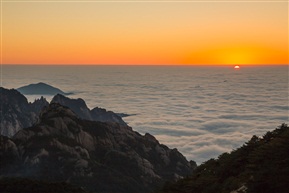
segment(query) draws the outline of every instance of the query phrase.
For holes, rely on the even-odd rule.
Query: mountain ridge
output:
[[[44,107],[49,105],[49,103],[43,96],[33,102],[28,102],[27,98],[22,94],[18,91],[14,89],[6,89],[0,86],[0,111],[1,115],[0,120],[0,134],[6,136],[10,137],[20,130],[24,128],[29,127],[36,123],[40,112]],[[72,99],[60,94],[56,94],[53,98],[50,103],[59,103],[72,109],[77,115],[79,117],[83,119],[90,120],[106,122],[116,122],[122,125],[127,125],[118,114],[115,113],[102,108],[96,107],[91,110],[88,108],[84,100],[79,98],[77,99]]]
[[[88,191],[106,193],[110,192],[121,193],[145,193],[150,192],[162,186],[165,181],[173,181],[190,174],[193,170],[195,166],[195,162],[188,162],[184,156],[176,149],[170,149],[166,146],[158,142],[156,138],[149,134],[142,135],[134,131],[129,126],[115,122],[104,122],[82,119],[73,111],[69,108],[58,103],[53,102],[42,109],[37,120],[31,126],[21,129],[11,138],[0,136],[0,176],[21,177],[33,180],[42,180],[50,182],[68,182],[78,187],[83,187]]]

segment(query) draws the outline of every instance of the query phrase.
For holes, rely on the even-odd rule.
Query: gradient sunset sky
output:
[[[166,1],[162,0],[154,1],[145,0],[141,1],[123,1],[119,0],[111,1],[55,1],[47,0],[43,1],[1,0],[1,46],[2,64],[155,64],[159,65],[166,64],[202,64],[212,65],[217,64],[288,64],[288,1],[248,1],[243,0],[235,1],[208,1],[204,0],[194,1]]]

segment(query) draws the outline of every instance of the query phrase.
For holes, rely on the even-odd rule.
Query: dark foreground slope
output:
[[[283,124],[278,128],[271,132],[266,133],[263,137],[260,138],[255,136],[243,146],[231,152],[220,155],[218,159],[211,159],[199,166],[197,168],[192,176],[182,179],[176,183],[168,184],[159,192],[168,193],[223,193],[238,193],[246,192],[249,193],[289,193],[289,129],[287,125]]]
[[[11,178],[3,177],[5,178],[0,178],[0,184],[1,190],[0,188],[0,193],[89,193],[87,192],[81,188],[73,186],[70,184],[63,182],[49,182],[38,180],[34,180],[22,178]]]
[[[91,121],[79,119],[74,112],[68,108],[56,103],[52,103],[41,112],[37,123],[31,127],[23,129],[11,138],[0,136],[0,176],[24,177],[30,179],[35,179],[44,180],[48,182],[67,182],[90,191],[97,192],[130,193],[150,192],[159,187],[166,181],[173,181],[184,176],[191,174],[192,168],[189,162],[175,149],[171,149],[161,144],[150,134],[143,136],[131,129],[130,127],[116,123],[108,123]]]

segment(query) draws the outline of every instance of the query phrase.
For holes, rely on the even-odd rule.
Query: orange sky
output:
[[[218,1],[214,2],[190,1],[107,1],[64,1],[58,2],[49,0],[41,1],[21,1],[5,0],[1,2],[2,16],[2,64],[159,64],[278,64],[288,64],[288,1]]]

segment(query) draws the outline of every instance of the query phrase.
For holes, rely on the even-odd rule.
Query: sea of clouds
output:
[[[97,106],[119,113],[133,114],[123,119],[133,128],[142,134],[147,133],[153,134],[160,142],[172,148],[176,148],[190,160],[194,160],[199,164],[211,158],[215,158],[222,153],[230,151],[239,147],[254,135],[260,136],[282,124],[289,122],[288,87],[288,66],[261,66],[251,67],[241,66],[241,70],[235,70],[232,66],[220,67],[207,66],[203,67],[165,67],[157,66],[153,67],[145,66],[84,66],[80,67],[72,66],[49,67],[25,66],[16,66],[12,67],[4,66],[2,72],[2,85],[7,88],[17,88],[31,83],[44,82],[59,88],[65,92],[71,92],[75,94],[68,96],[74,98],[83,98],[91,109]],[[35,99],[31,95],[30,100]]]

